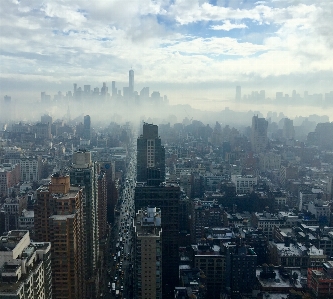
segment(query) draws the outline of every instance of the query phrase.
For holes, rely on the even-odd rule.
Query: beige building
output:
[[[133,223],[134,229],[134,246],[135,250],[134,259],[134,272],[135,270],[134,279],[134,293],[136,299],[162,299],[162,239],[161,216],[161,210],[157,208],[151,208],[149,207],[145,210],[139,210]]]

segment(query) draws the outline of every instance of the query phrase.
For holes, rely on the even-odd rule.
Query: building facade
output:
[[[51,257],[51,243],[47,242],[31,242],[29,232],[24,230],[14,230],[9,232],[5,235],[0,237],[0,265],[1,273],[0,294],[0,298],[27,299],[33,299],[37,298],[44,299],[52,299]]]
[[[136,216],[133,224],[134,228],[134,289],[135,298],[139,299],[148,298],[162,299],[162,238],[161,215],[160,209],[148,207],[146,210],[139,210]]]

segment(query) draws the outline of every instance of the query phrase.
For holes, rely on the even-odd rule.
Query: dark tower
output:
[[[149,206],[160,208],[162,216],[161,224],[163,233],[162,244],[162,298],[172,298],[174,289],[178,285],[179,257],[178,249],[179,247],[179,213],[180,187],[176,184],[171,184],[165,183],[165,149],[161,144],[161,140],[158,136],[158,126],[150,124],[144,123],[143,128],[143,134],[137,139],[137,184],[135,190],[135,210],[143,209]]]
[[[137,182],[144,182],[150,185],[158,185],[165,180],[165,149],[161,144],[161,140],[158,135],[158,126],[156,125],[144,123],[143,126],[143,134],[137,140]]]
[[[91,138],[91,120],[89,115],[85,115],[87,116],[84,116],[84,137],[85,139],[90,140]]]

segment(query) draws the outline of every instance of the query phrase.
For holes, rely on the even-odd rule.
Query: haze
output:
[[[331,91],[333,60],[332,16],[333,2],[324,0],[312,1],[271,0],[265,1],[213,0],[209,1],[197,0],[145,0],[124,2],[123,0],[101,1],[74,0],[70,1],[28,1],[3,0],[0,8],[1,24],[1,63],[0,96],[9,95],[19,108],[22,102],[40,102],[40,92],[44,91],[52,96],[60,91],[64,94],[73,88],[73,82],[82,87],[87,84],[100,88],[105,81],[110,89],[111,81],[116,81],[119,90],[128,85],[128,70],[133,69],[135,73],[135,91],[149,85],[151,92],[156,91],[168,96],[170,105],[189,104],[195,108],[213,111],[224,110],[226,106],[239,111],[259,110],[265,113],[269,111],[282,111],[290,117],[315,113],[333,115],[329,100],[325,102],[325,94]],[[295,103],[292,98],[279,107],[276,92],[291,94],[294,89],[302,98],[305,91],[311,94],[322,94],[322,101],[312,100]],[[242,87],[242,97],[254,91],[266,90],[265,102],[258,103],[250,98],[234,103],[236,85]],[[67,105],[60,107],[50,107],[44,111],[50,113],[56,110],[68,110]]]

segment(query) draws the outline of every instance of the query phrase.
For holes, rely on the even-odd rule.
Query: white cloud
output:
[[[331,14],[333,4],[319,1],[320,5],[311,3],[307,5],[303,3],[276,7],[261,3],[249,8],[240,6],[237,0],[227,7],[212,5],[204,1],[186,0],[177,0],[171,6],[167,0],[146,0],[126,2],[122,0],[104,1],[95,1],[93,6],[89,0],[57,1],[46,1],[43,6],[39,0],[30,0],[29,4],[4,0],[5,4],[0,6],[1,28],[0,34],[1,66],[0,78],[12,79],[17,78],[54,82],[81,80],[90,81],[127,80],[127,70],[132,66],[136,73],[136,82],[144,82],[186,83],[248,80],[253,77],[262,78],[314,73],[322,70],[333,72],[333,38],[331,32],[333,25]],[[257,42],[245,42],[245,38],[253,33],[260,37]],[[230,30],[246,28],[246,36],[235,30],[228,36]],[[266,32],[266,27],[261,31],[261,23],[269,26],[270,31]],[[252,31],[255,23],[257,31]],[[193,25],[194,30],[187,29]]]
[[[228,20],[227,20],[221,25],[212,25],[211,28],[213,30],[218,30],[229,31],[233,29],[241,29],[248,28],[248,26],[247,25],[242,23],[243,24],[233,24]]]

